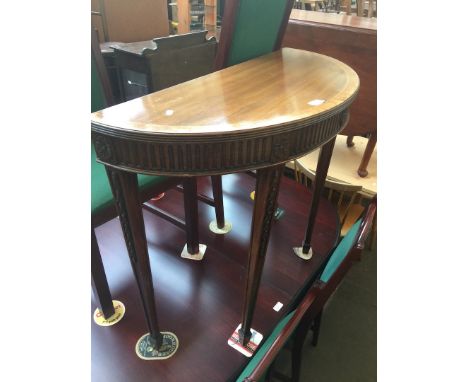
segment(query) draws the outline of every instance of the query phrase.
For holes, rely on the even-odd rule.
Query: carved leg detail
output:
[[[355,145],[353,141],[354,136],[348,136],[346,141],[347,147],[353,147]]]
[[[245,346],[248,342],[251,335],[250,331],[254,309],[260,283],[270,231],[272,219],[274,214],[282,173],[285,165],[283,164],[272,167],[258,170],[255,195],[255,201],[252,221],[246,285],[244,296],[244,303],[242,317],[242,323],[239,333],[241,343]]]
[[[358,175],[361,177],[366,177],[368,174],[367,167],[375,147],[377,142],[377,134],[376,132],[371,134],[368,141],[367,145],[360,164],[358,170]]]
[[[115,312],[113,305],[112,298],[106,276],[94,230],[93,226],[91,229],[91,262],[92,284],[94,295],[98,302],[99,308],[106,319],[112,316]]]
[[[317,215],[320,198],[322,193],[327,175],[336,138],[335,136],[334,138],[321,147],[316,170],[316,176],[315,178],[313,195],[309,214],[308,223],[302,249],[302,254],[308,254],[311,247],[312,232],[315,224],[315,220]]]
[[[159,349],[162,344],[162,336],[160,332],[157,317],[156,307],[154,297],[154,290],[150,265],[144,224],[142,212],[142,207],[139,197],[137,176],[136,174],[114,169],[106,166],[106,169],[113,193],[120,219],[120,221],[127,247],[128,253],[138,288],[151,338],[155,342],[155,347]]]

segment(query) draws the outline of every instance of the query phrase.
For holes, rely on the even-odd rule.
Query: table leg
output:
[[[223,203],[222,182],[222,178],[219,174],[215,176],[211,176],[214,203],[215,205],[215,210],[217,226],[219,229],[223,229],[225,225],[224,208]]]
[[[126,172],[106,166],[106,170],[113,193],[120,219],[120,221],[127,247],[128,253],[143,305],[146,320],[150,334],[156,348],[160,349],[163,339],[159,328],[154,297],[154,291],[143,218],[141,202],[139,196],[137,174]]]
[[[199,252],[198,220],[198,211],[197,188],[197,180],[194,176],[189,178],[185,178],[183,182],[184,196],[184,204],[186,228],[187,246],[187,250],[190,255],[198,254]]]
[[[319,203],[326,179],[336,138],[336,136],[321,147],[316,170],[316,175],[314,185],[314,190],[309,214],[308,223],[302,249],[302,254],[308,254],[311,247],[311,242],[312,234],[318,210]]]
[[[93,226],[91,228],[91,262],[92,284],[94,295],[98,302],[99,308],[106,319],[114,315],[115,311],[112,300],[112,299],[104,268]]]
[[[366,177],[368,174],[367,167],[369,163],[371,157],[376,145],[377,141],[377,132],[371,134],[371,136],[370,136],[367,144],[360,164],[358,170],[358,175],[361,177]]]
[[[284,168],[284,164],[280,164],[272,167],[257,170],[254,210],[252,219],[250,245],[248,261],[247,276],[242,317],[242,323],[239,333],[240,342],[245,346],[248,342],[251,336],[251,325],[265,258],[271,226],[272,219],[275,211],[281,177]]]

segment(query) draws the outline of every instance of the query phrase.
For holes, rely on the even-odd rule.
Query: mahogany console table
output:
[[[286,162],[322,146],[317,172],[317,183],[311,205],[310,220],[304,243],[304,254],[310,250],[310,238],[318,208],[319,196],[329,163],[336,135],[342,130],[348,119],[348,109],[358,92],[359,78],[350,67],[332,58],[315,53],[287,48],[106,109],[92,114],[92,137],[98,160],[105,165],[113,191],[129,255],[142,300],[149,332],[149,344],[158,349],[164,347],[166,337],[161,333],[156,311],[153,286],[141,206],[137,190],[137,173],[174,176],[191,176],[216,175],[257,169],[256,188],[243,308],[239,318],[241,323],[240,342],[245,345],[250,337],[250,330],[267,248],[273,214],[275,210],[282,171]]]

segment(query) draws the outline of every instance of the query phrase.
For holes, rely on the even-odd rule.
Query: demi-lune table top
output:
[[[339,61],[320,54],[289,48],[284,48],[278,51],[112,107],[92,114],[92,128],[98,160],[109,165],[136,172],[176,175],[194,175],[222,173],[229,168],[232,172],[253,168],[266,167],[306,153],[322,144],[325,136],[333,137],[343,125],[338,121],[328,121],[332,116],[342,120],[347,116],[347,109],[355,97],[359,87],[359,78],[353,69]],[[120,150],[113,147],[120,144],[118,139],[135,142],[135,150],[138,154],[139,169],[132,163],[131,156],[127,151],[133,149]],[[141,146],[140,142],[152,142],[151,147]]]

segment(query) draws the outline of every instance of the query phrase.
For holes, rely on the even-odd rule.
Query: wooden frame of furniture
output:
[[[354,16],[348,16],[329,13],[303,11],[294,9],[291,15],[282,46],[312,51],[333,57],[351,66],[358,74],[361,81],[359,94],[350,111],[351,115],[349,123],[340,134],[349,135],[348,145],[352,145],[352,136],[358,135],[369,136],[368,144],[357,172],[362,177],[367,176],[367,167],[377,140],[377,28],[376,19],[371,19]]]
[[[214,37],[207,39],[207,31],[190,33],[158,38],[152,40],[132,43],[120,43],[111,45],[114,51],[115,63],[119,69],[120,85],[120,91],[125,101],[175,85],[210,73],[213,69],[213,63],[216,52],[217,43]],[[145,78],[139,81],[129,77],[133,73]],[[132,85],[138,91],[131,93]]]
[[[157,318],[152,279],[142,215],[137,194],[137,173],[190,177],[213,175],[257,169],[257,180],[244,304],[242,315],[241,342],[245,345],[249,339],[254,309],[282,172],[285,163],[325,144],[329,147],[348,119],[348,109],[358,92],[359,82],[357,74],[345,64],[328,57],[299,50],[285,48],[275,52],[119,105],[92,114],[92,137],[99,161],[106,166],[119,211],[120,220],[142,297],[147,324],[155,347],[160,347],[162,338]],[[317,104],[312,102],[310,97],[317,97],[324,101]],[[175,112],[169,116],[164,112],[169,108]],[[320,161],[324,167],[320,170],[326,173],[325,161]],[[260,97],[263,102],[254,102]]]

